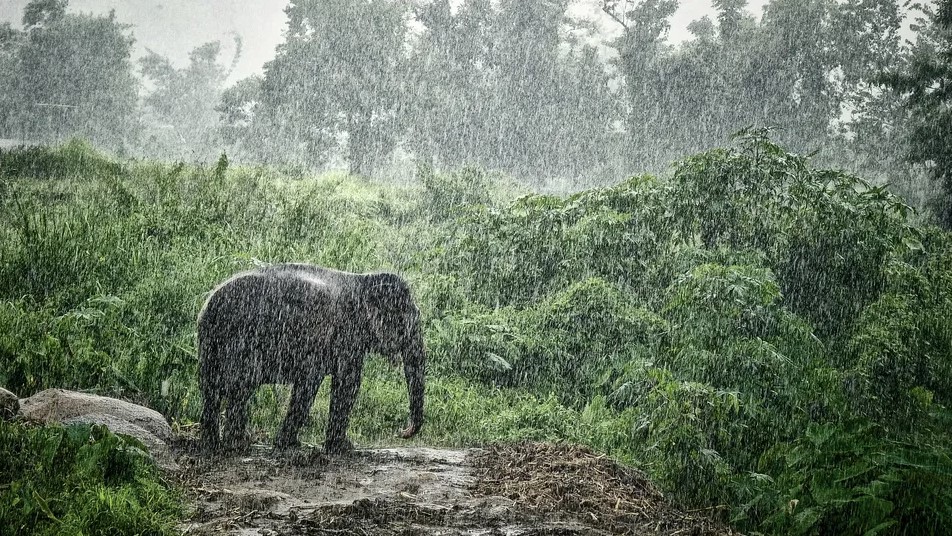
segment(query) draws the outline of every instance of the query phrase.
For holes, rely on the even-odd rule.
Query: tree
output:
[[[410,105],[411,139],[424,160],[450,166],[476,164],[512,173],[524,178],[573,177],[594,173],[593,168],[608,166],[613,122],[617,108],[605,69],[594,48],[565,34],[567,0],[502,1],[496,5],[486,0],[466,0],[454,15],[447,0],[439,0],[416,9],[417,19],[425,28],[411,58],[413,91]]]
[[[25,27],[30,28],[37,28],[54,22],[62,18],[65,14],[68,0],[33,0],[25,7],[22,21]]]
[[[550,148],[547,156],[554,162],[553,175],[601,181],[607,180],[616,181],[619,173],[617,153],[622,138],[616,125],[624,118],[619,97],[611,88],[611,79],[595,47],[588,44],[573,43],[570,52],[562,59],[557,86],[559,95],[557,127],[548,140],[543,140]]]
[[[175,68],[168,59],[151,51],[139,61],[143,76],[154,85],[154,89],[143,100],[148,120],[146,126],[148,130],[146,152],[158,156],[181,158],[187,156],[205,158],[214,157],[220,153],[219,116],[216,107],[220,101],[223,84],[230,71],[218,63],[221,50],[220,42],[214,41],[202,45],[189,52],[189,66],[182,69]],[[236,61],[241,49],[241,41],[236,37]]]
[[[324,164],[338,143],[338,134],[345,134],[348,159],[352,173],[363,174],[371,172],[395,147],[400,129],[400,98],[404,61],[406,3],[387,0],[292,0],[286,11],[289,21],[285,42],[279,46],[275,59],[267,63],[261,89],[261,99],[256,108],[255,120],[284,147],[285,157],[315,165]]]
[[[229,154],[234,154],[242,158],[261,158],[258,150],[260,146],[259,140],[265,137],[264,133],[259,132],[260,122],[256,121],[257,115],[257,107],[261,100],[263,77],[254,75],[238,81],[233,85],[222,92],[220,101],[215,109],[220,115],[220,123],[219,132],[223,141],[230,146]]]
[[[559,31],[567,5],[566,0],[502,0],[497,17],[492,62],[497,71],[499,83],[495,98],[498,109],[491,117],[494,121],[493,129],[497,135],[494,167],[507,167],[520,175],[536,173],[544,176],[554,174],[557,162],[552,159],[549,150],[560,129],[566,126],[561,117],[562,75],[558,48],[560,44]]]
[[[15,78],[10,76],[0,77],[0,137],[13,137],[17,136],[12,119],[17,103],[14,92],[16,88],[15,83]],[[17,73],[17,51],[24,37],[22,32],[13,29],[10,23],[0,24],[0,72],[11,73]]]
[[[697,21],[689,27],[696,38],[674,48],[663,43],[668,17],[673,13],[677,2],[605,0],[602,8],[623,26],[623,36],[613,44],[619,52],[619,69],[625,77],[630,116],[627,124],[631,163],[642,169],[656,170],[672,160],[722,144],[733,134],[749,126],[775,127],[774,137],[796,152],[810,152],[828,146],[842,134],[843,117],[867,104],[875,105],[865,90],[875,70],[870,67],[895,59],[900,18],[892,0],[770,0],[759,23],[745,11],[746,0],[715,0],[717,28],[709,18]],[[829,163],[846,143],[842,143],[820,157]],[[836,165],[849,164],[840,158]]]
[[[409,146],[418,160],[428,165],[455,167],[471,164],[489,165],[485,159],[492,150],[490,121],[498,106],[495,97],[496,79],[492,56],[495,9],[488,0],[464,0],[454,13],[449,0],[436,0],[413,7],[415,21],[423,26],[423,31],[414,44],[409,60],[408,91],[405,98]]]
[[[655,128],[663,115],[669,112],[659,105],[666,90],[659,82],[658,64],[667,52],[664,40],[670,28],[669,17],[677,10],[678,0],[603,0],[601,6],[603,11],[622,26],[623,32],[612,44],[618,53],[617,67],[624,77],[629,111],[627,126],[628,142],[625,148],[630,163],[645,169],[657,168],[668,161],[667,155],[660,155],[657,146],[659,131]]]
[[[908,158],[912,163],[925,167],[939,187],[939,194],[932,204],[940,226],[952,230],[952,0],[940,0],[935,9],[927,11],[928,20],[904,69],[887,73],[884,77],[886,84],[901,94],[909,118],[910,130]]]
[[[409,87],[414,88],[406,96],[410,146],[421,161],[452,167],[473,164],[492,165],[487,161],[494,149],[491,121],[496,109],[495,96],[498,83],[493,58],[495,11],[489,0],[465,0],[454,15],[449,0],[437,0],[414,9],[416,20],[423,25],[423,31],[410,56]]]
[[[24,16],[25,36],[13,52],[14,74],[9,98],[14,104],[10,119],[29,138],[56,141],[78,134],[107,147],[122,148],[134,129],[138,86],[132,71],[131,61],[132,37],[126,34],[128,27],[117,22],[112,12],[107,16],[75,15],[65,13],[66,0],[34,0],[27,5]]]
[[[741,25],[746,16],[744,9],[748,3],[747,0],[713,0],[713,6],[718,12],[718,25],[722,39],[729,40],[735,37],[740,30]]]

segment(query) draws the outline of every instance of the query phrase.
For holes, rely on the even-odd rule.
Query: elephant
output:
[[[409,397],[409,422],[400,435],[407,440],[420,431],[423,423],[425,356],[420,324],[420,313],[411,296],[409,285],[399,275],[383,272],[362,274],[345,272],[303,263],[286,263],[259,268],[234,275],[213,289],[198,315],[199,385],[203,400],[201,423],[203,444],[212,450],[240,448],[248,443],[247,427],[250,398],[261,384],[294,384],[288,412],[274,440],[276,448],[288,448],[299,444],[298,436],[325,375],[332,375],[330,408],[324,447],[329,454],[354,449],[346,434],[360,384],[364,362],[371,351],[386,356],[394,365],[402,359]],[[226,405],[224,431],[219,436],[219,419],[222,403]]]

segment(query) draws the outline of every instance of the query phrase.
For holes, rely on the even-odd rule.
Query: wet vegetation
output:
[[[170,534],[182,510],[178,494],[161,481],[151,461],[134,439],[113,434],[104,426],[36,427],[0,422],[0,517],[5,534],[55,535],[66,534],[136,534],[147,536]]]
[[[411,282],[422,310],[428,354],[426,425],[416,442],[429,445],[475,445],[512,439],[579,442],[642,469],[677,502],[689,508],[710,508],[742,530],[779,534],[850,533],[935,533],[952,522],[952,413],[952,234],[914,222],[909,207],[889,191],[842,172],[818,169],[807,158],[787,152],[759,132],[748,132],[731,145],[677,161],[670,176],[642,176],[569,195],[525,195],[516,184],[474,168],[443,174],[421,167],[418,181],[405,187],[340,175],[308,176],[229,164],[225,155],[213,167],[110,160],[79,141],[53,149],[0,152],[3,203],[0,230],[0,384],[24,396],[48,387],[77,388],[146,403],[186,430],[199,416],[194,320],[207,291],[228,275],[258,264],[296,259],[353,271],[396,269]],[[159,532],[175,502],[131,456],[122,439],[89,428],[35,429],[3,425],[4,474],[17,474],[38,449],[48,462],[77,469],[57,475],[76,487],[38,481],[4,487],[3,521],[63,523],[72,518],[119,525],[140,506],[153,513],[133,518]],[[368,368],[350,432],[359,445],[390,443],[406,416],[406,391],[400,370],[374,358]],[[263,387],[256,396],[253,424],[263,437],[272,437],[290,397],[286,388]],[[323,388],[302,439],[317,444],[322,439],[328,392]],[[125,468],[115,476],[88,472],[93,456],[106,456]],[[61,489],[75,490],[81,499],[61,496]]]
[[[351,271],[395,270],[409,281],[422,310],[428,359],[426,425],[412,444],[466,446],[518,441],[569,442],[641,470],[682,509],[713,514],[748,534],[937,534],[952,526],[952,48],[952,1],[901,4],[892,0],[769,0],[756,18],[743,0],[714,0],[712,14],[689,25],[690,39],[675,45],[666,40],[677,0],[591,0],[600,22],[569,15],[571,1],[290,0],[283,41],[258,74],[231,83],[242,42],[226,67],[219,41],[195,47],[184,67],[154,52],[135,59],[134,31],[112,15],[77,14],[66,0],[30,0],[19,26],[0,23],[0,143],[31,146],[0,152],[0,385],[24,397],[49,387],[79,389],[145,404],[162,412],[182,435],[193,434],[202,406],[197,387],[196,315],[210,288],[235,272],[271,262],[300,261]],[[143,458],[136,442],[95,427],[44,427],[4,422],[0,424],[0,532],[172,534],[182,499]],[[369,361],[350,432],[357,445],[391,444],[407,413],[403,374],[383,359]],[[287,387],[262,387],[256,394],[252,424],[261,439],[272,437],[290,399]],[[325,384],[302,440],[321,443],[329,395]]]

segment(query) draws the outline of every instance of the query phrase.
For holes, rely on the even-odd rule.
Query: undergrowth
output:
[[[0,523],[4,534],[16,535],[109,534],[135,534],[145,536],[176,535],[175,524],[183,512],[178,494],[161,481],[143,446],[133,439],[113,434],[102,425],[83,425],[40,427],[0,422]]]
[[[267,168],[232,167],[224,157],[214,166],[113,162],[79,143],[61,148],[0,153],[0,384],[24,396],[48,387],[81,389],[143,402],[184,426],[196,421],[201,405],[196,386],[195,317],[207,292],[226,276],[263,263],[300,260],[351,271],[396,270],[410,281],[423,315],[428,361],[426,424],[416,443],[463,446],[522,439],[580,442],[642,468],[676,501],[690,508],[712,509],[746,532],[777,534],[934,534],[951,525],[952,279],[952,234],[910,224],[910,209],[887,189],[837,171],[813,169],[808,159],[787,152],[756,132],[731,146],[676,162],[671,178],[643,176],[566,196],[524,194],[498,177],[473,169],[444,174],[421,168],[418,185],[400,188],[348,176],[288,176]],[[390,444],[407,415],[407,396],[400,370],[371,359],[350,430],[357,444]],[[265,386],[256,395],[253,425],[262,437],[272,436],[288,398],[288,388]],[[328,400],[325,384],[304,434],[304,441],[321,442]],[[36,435],[36,444],[55,441],[55,435]]]

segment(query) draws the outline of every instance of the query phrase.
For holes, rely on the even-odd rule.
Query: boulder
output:
[[[178,470],[179,466],[175,461],[166,442],[142,427],[112,415],[99,413],[90,413],[67,418],[62,421],[63,425],[78,424],[97,424],[106,426],[112,433],[130,436],[140,441],[146,448],[148,453],[159,467],[168,470]]]
[[[1,387],[0,388],[0,419],[5,420],[9,420],[17,415],[19,408],[19,399],[15,394]]]
[[[20,414],[26,419],[45,423],[64,422],[70,419],[87,415],[106,415],[143,429],[161,441],[168,442],[172,436],[171,429],[164,416],[154,410],[118,399],[60,389],[47,389],[27,398],[19,400]]]

